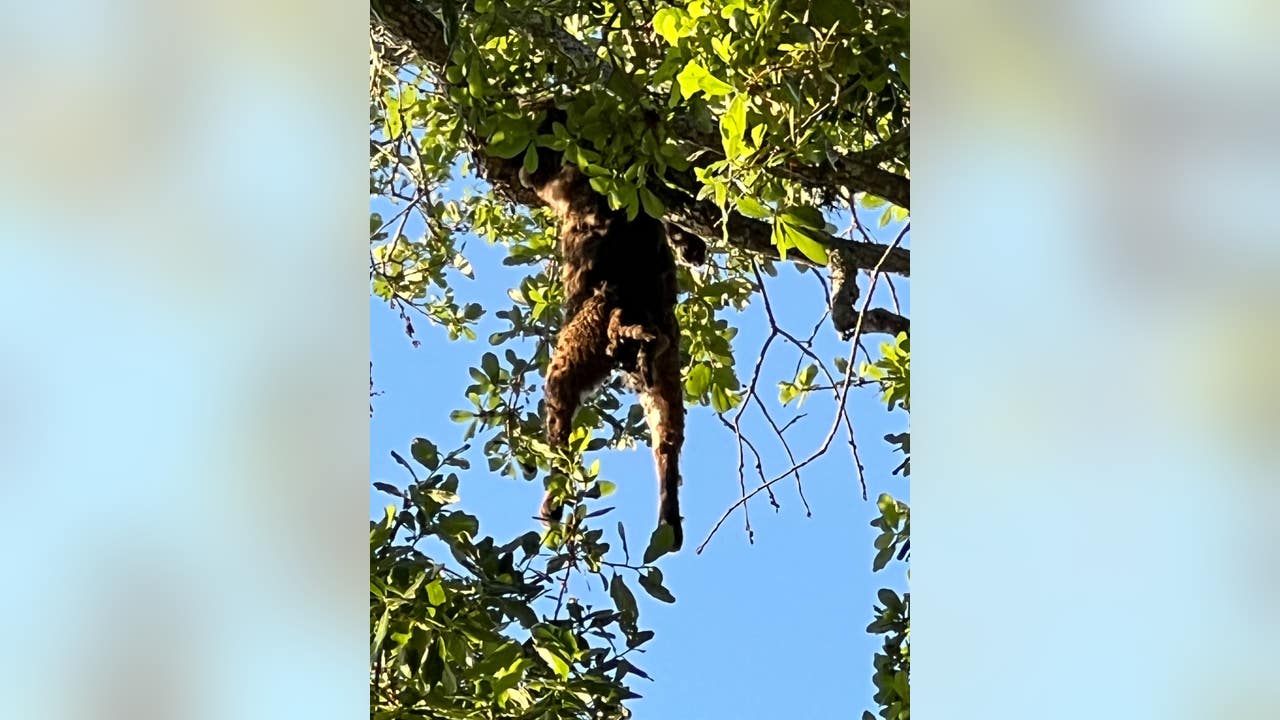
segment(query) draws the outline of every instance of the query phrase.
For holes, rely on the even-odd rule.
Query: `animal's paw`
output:
[[[610,328],[609,341],[606,348],[606,354],[612,358],[625,340],[636,341],[643,344],[647,344],[656,340],[658,336],[640,325],[615,325]]]

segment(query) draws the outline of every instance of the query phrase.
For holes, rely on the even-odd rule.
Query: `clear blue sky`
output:
[[[637,662],[654,680],[635,679],[634,690],[645,696],[631,705],[637,719],[855,718],[872,707],[871,659],[881,640],[865,633],[876,589],[885,585],[905,588],[905,573],[898,562],[872,576],[874,500],[882,490],[909,501],[907,482],[889,475],[899,460],[881,437],[905,429],[905,413],[887,414],[875,393],[868,388],[852,397],[853,418],[868,482],[868,502],[863,502],[845,437],[837,436],[826,456],[806,467],[802,482],[814,516],[808,519],[791,480],[775,485],[782,511],[775,513],[762,492],[751,503],[755,545],[747,542],[740,513],[726,522],[701,557],[693,552],[722,513],[739,497],[736,442],[708,408],[690,407],[682,466],[686,548],[660,561],[666,585],[678,598],[674,606],[655,602],[637,588],[641,625],[657,633]],[[371,297],[371,354],[376,391],[371,429],[371,471],[374,479],[403,484],[405,472],[388,457],[392,449],[405,453],[412,437],[425,435],[447,450],[461,443],[463,427],[449,421],[449,411],[469,406],[461,392],[470,382],[467,371],[490,348],[485,337],[501,324],[488,316],[511,305],[505,292],[522,277],[521,269],[501,266],[503,250],[471,237],[465,251],[475,270],[475,280],[455,283],[460,301],[481,303],[488,311],[475,342],[449,342],[444,331],[417,317],[414,322],[422,347],[412,348],[397,313]],[[473,470],[462,474],[461,507],[481,519],[481,532],[503,542],[538,526],[532,518],[541,494],[540,480],[524,482],[489,474],[483,462],[473,462]],[[646,540],[656,518],[656,484],[651,453],[643,446],[635,451],[601,451],[602,476],[618,484],[609,504],[618,506],[603,525],[610,536],[616,519],[625,522],[632,547]],[[798,337],[807,337],[822,312],[822,292],[814,279],[782,265],[777,278],[765,278],[780,323]],[[740,331],[733,344],[744,384],[769,329],[758,299],[744,314],[728,317]],[[801,410],[809,415],[787,433],[800,458],[818,447],[833,418],[834,402],[812,396]],[[760,382],[763,398],[777,408],[777,380],[792,377],[798,352],[775,339]],[[766,473],[771,476],[789,467],[787,459],[759,413],[748,413],[745,425],[765,457]],[[827,321],[819,332],[819,353],[826,357],[848,352]],[[388,497],[371,491],[370,517],[380,517]],[[906,280],[895,279],[899,298],[909,315]],[[872,235],[887,243],[898,229],[893,225]],[[797,414],[793,405],[774,414],[782,422]],[[869,211],[863,224],[874,229],[879,211]],[[865,343],[874,353],[882,337],[870,335]],[[607,597],[595,598],[578,588],[580,598],[608,603]]]

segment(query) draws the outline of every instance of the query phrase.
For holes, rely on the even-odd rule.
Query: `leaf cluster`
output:
[[[577,526],[578,543],[566,543],[554,533],[529,532],[503,543],[482,534],[478,518],[457,508],[460,502],[458,471],[469,468],[466,445],[446,454],[426,438],[418,438],[410,445],[412,462],[392,453],[411,478],[404,484],[377,482],[374,488],[396,500],[370,528],[371,700],[373,718],[627,718],[626,701],[640,696],[630,687],[635,678],[649,678],[634,660],[654,634],[638,626],[639,609],[623,573],[633,574],[640,588],[660,602],[675,602],[654,562],[670,547],[669,532],[652,537],[641,563],[632,564],[621,524],[617,526],[626,562],[606,563],[603,558],[609,549],[600,530]],[[608,588],[609,604],[597,607],[566,594],[572,575]],[[580,521],[606,514],[609,509],[581,514]],[[443,554],[453,562],[437,560]]]

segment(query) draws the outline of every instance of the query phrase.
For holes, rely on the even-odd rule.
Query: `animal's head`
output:
[[[570,203],[581,196],[586,179],[577,168],[570,164],[564,164],[563,153],[540,145],[536,151],[538,159],[537,167],[531,174],[522,167],[519,172],[520,183],[532,190],[559,215],[563,215],[568,210]],[[554,123],[565,123],[567,116],[560,108],[550,107],[537,131],[537,135],[552,135]]]

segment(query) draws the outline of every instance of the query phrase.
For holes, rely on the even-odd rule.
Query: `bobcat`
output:
[[[554,448],[566,447],[575,412],[583,399],[593,393],[615,368],[622,371],[626,386],[638,393],[651,434],[659,484],[659,522],[669,524],[674,532],[673,552],[681,547],[683,538],[679,499],[679,458],[684,439],[685,410],[681,377],[680,330],[675,313],[677,294],[675,255],[667,240],[677,244],[685,261],[702,263],[706,249],[700,238],[676,229],[669,234],[661,221],[641,213],[629,221],[625,210],[611,210],[607,199],[591,188],[585,175],[553,149],[539,148],[538,168],[532,174],[521,170],[519,179],[556,213],[560,223],[559,242],[565,298],[565,321],[558,336],[545,383],[547,440]],[[562,511],[548,495],[541,509],[544,520],[557,520]],[[565,119],[562,111],[552,110],[540,131],[548,134],[553,123]]]

